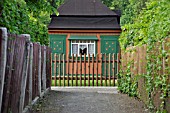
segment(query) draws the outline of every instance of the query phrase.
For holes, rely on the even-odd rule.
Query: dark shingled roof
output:
[[[84,15],[89,16],[114,16],[118,15],[116,13],[112,11],[105,5],[99,0],[66,0],[66,2],[58,8],[59,14],[60,16],[65,15],[77,15],[75,16],[81,15],[86,16]]]
[[[119,20],[120,22],[120,15],[111,10],[107,7],[99,0],[66,0],[66,2],[62,5],[60,6],[58,10],[59,12],[59,16],[53,15],[51,15],[52,19],[51,22],[48,27],[50,29],[48,30],[57,29],[74,30],[74,29],[79,30],[93,30],[91,29],[98,30],[107,30],[120,29]]]

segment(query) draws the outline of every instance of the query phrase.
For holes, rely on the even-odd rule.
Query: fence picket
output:
[[[65,86],[65,55],[63,53],[63,86]]]
[[[96,56],[96,86],[98,86],[98,53]]]
[[[80,54],[80,86],[82,86],[82,54]]]
[[[101,64],[101,68],[100,81],[100,86],[102,86],[103,79],[102,76],[102,66],[103,58],[102,57],[103,55],[101,53],[101,61],[100,59]]]
[[[94,54],[92,54],[92,86],[94,86]]]
[[[115,54],[113,52],[112,60],[113,59],[112,65],[113,67],[112,66],[113,78],[113,86],[115,86]]]
[[[58,72],[59,82],[59,86],[61,86],[61,54],[59,54],[59,58],[58,56],[59,62]]]
[[[56,73],[57,75],[56,70],[57,63],[56,65],[57,61],[56,63],[56,58],[57,56],[55,52],[54,57],[54,86],[56,86],[56,81],[57,83],[56,79],[57,81],[56,76],[57,76]]]
[[[84,86],[86,86],[86,53],[84,56]]]
[[[88,86],[90,86],[90,54],[88,54]]]
[[[71,78],[72,82],[72,87],[73,85],[73,79],[74,67],[74,54],[72,54],[72,80]]]
[[[108,70],[109,82],[109,86],[111,86],[111,75],[110,68],[111,70],[110,66],[111,64],[110,57],[111,59],[111,54],[109,52],[109,65]]]
[[[76,53],[76,86],[78,86],[78,55]]]
[[[69,55],[68,53],[67,60],[67,68],[68,72],[67,73],[67,86],[69,86],[69,62],[70,58],[69,60]]]
[[[104,77],[105,81],[105,84],[103,85],[107,86],[107,57],[105,52],[104,59],[105,60],[104,67],[104,71],[105,79]]]

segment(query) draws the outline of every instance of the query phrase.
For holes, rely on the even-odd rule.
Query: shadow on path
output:
[[[95,87],[97,88],[92,87],[86,88],[88,87],[80,88],[81,87],[71,88],[53,87],[49,94],[34,107],[34,111],[31,113],[145,113],[149,112],[145,110],[144,105],[143,103],[133,98],[128,97],[127,95],[121,94],[118,93],[116,88],[112,87]]]

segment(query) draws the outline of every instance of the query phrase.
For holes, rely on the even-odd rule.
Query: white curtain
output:
[[[78,54],[78,44],[72,44],[72,54]]]
[[[94,48],[95,50],[94,45],[95,44],[88,44],[88,53],[92,55],[93,53],[94,55]]]

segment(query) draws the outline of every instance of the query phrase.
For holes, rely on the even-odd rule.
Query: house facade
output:
[[[73,75],[77,74],[80,75],[84,74],[86,76],[87,72],[90,75],[96,75],[96,74],[108,76],[114,73],[116,74],[117,68],[115,60],[115,67],[111,64],[106,64],[101,61],[98,64],[97,61],[96,54],[100,55],[98,59],[102,58],[104,61],[105,57],[101,55],[108,54],[106,55],[115,53],[115,59],[117,59],[116,53],[119,53],[119,43],[118,39],[121,32],[120,23],[120,14],[116,11],[112,11],[99,0],[66,0],[66,2],[58,8],[59,15],[51,15],[51,22],[48,27],[48,29],[50,40],[50,47],[52,48],[53,58],[54,62],[54,53],[58,54],[65,55],[67,62],[65,62],[68,67],[63,67],[66,69],[61,68],[57,68],[58,70],[54,75],[59,75],[60,77],[61,72],[59,71],[64,70],[61,74],[66,73],[69,77],[69,74]],[[80,59],[85,59],[86,54],[86,59],[85,63],[78,61],[77,65],[75,60],[75,62],[73,62],[76,56]],[[57,67],[61,66],[60,62],[58,62]],[[94,65],[92,59],[94,53]],[[88,65],[87,58],[90,60]],[[108,55],[105,61],[109,59]],[[61,57],[57,57],[59,59],[63,59]],[[72,64],[67,64],[71,61]],[[77,67],[79,69],[76,71]],[[116,79],[113,77],[114,81]],[[109,57],[112,59],[114,58]],[[89,69],[86,68],[89,67]],[[69,62],[68,60],[69,57]]]
[[[48,27],[48,30],[50,38],[50,44],[53,53],[62,54],[68,55],[68,52],[70,55],[74,54],[78,54],[78,56],[86,54],[86,55],[91,54],[89,55],[100,53],[104,54],[105,53],[118,53],[119,51],[119,41],[118,43],[119,36],[121,32],[120,23],[120,15],[114,11],[111,10],[106,6],[99,0],[67,0],[65,3],[58,8],[59,16],[55,15],[51,15],[51,22]]]

